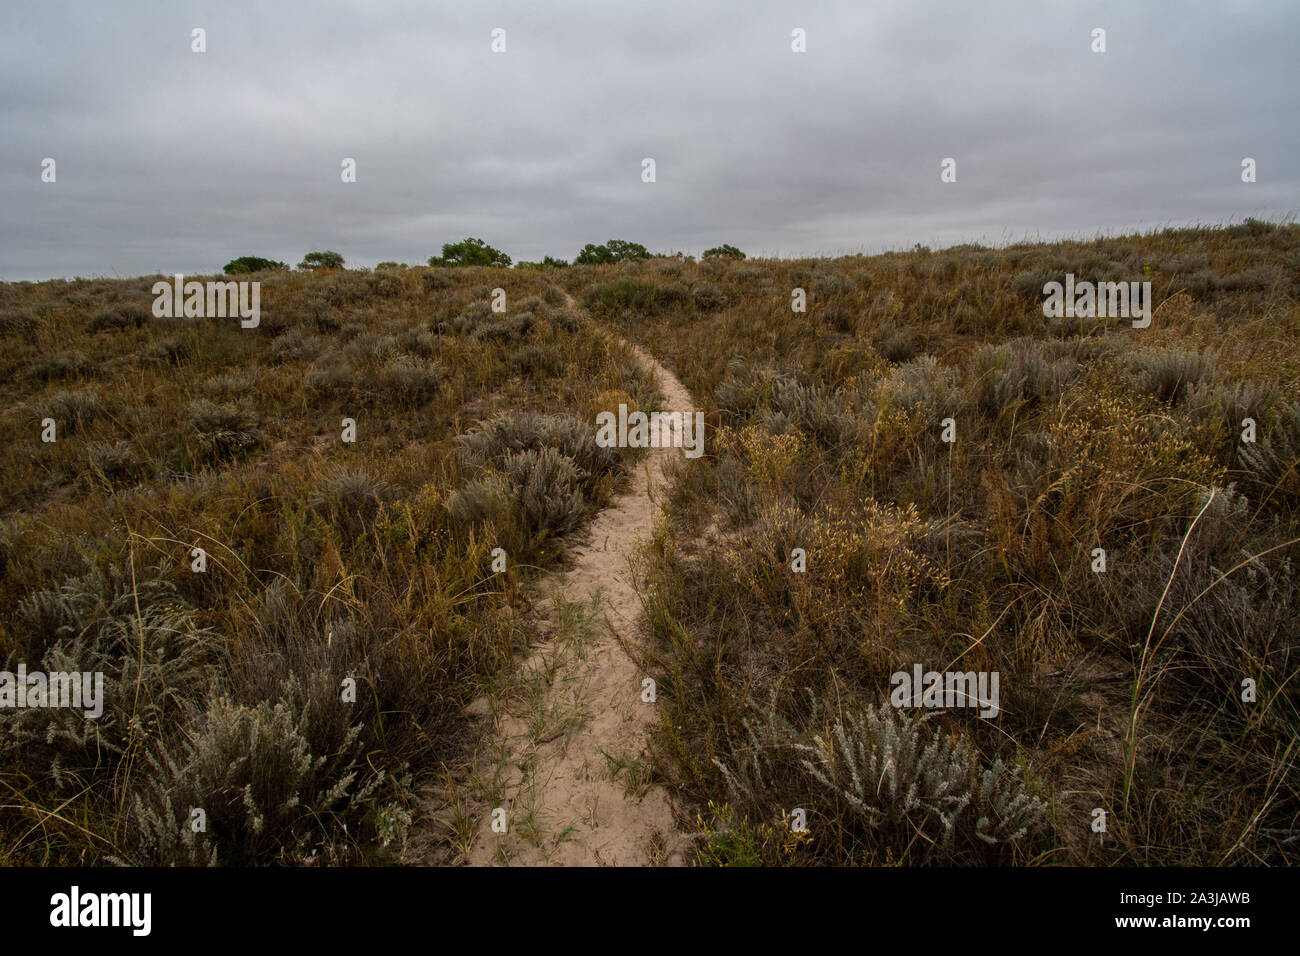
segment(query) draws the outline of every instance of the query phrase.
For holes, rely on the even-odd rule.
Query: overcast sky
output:
[[[1293,2],[865,2],[488,3],[484,2],[62,2],[33,0],[0,7],[0,277],[9,279],[215,271],[238,254],[297,261],[310,249],[333,249],[358,267],[389,259],[420,264],[449,241],[478,236],[518,259],[572,258],[584,243],[619,237],[690,254],[727,241],[754,255],[822,255],[1112,233],[1180,224],[1294,216],[1300,208],[1300,4]],[[1257,160],[1257,183],[1241,183],[1241,158]],[[956,159],[957,182],[939,181],[943,158]],[[207,53],[191,52],[191,30],[206,30]],[[356,159],[357,182],[341,182],[343,158]],[[807,53],[791,52],[793,29],[806,30]],[[641,182],[644,157],[656,160],[657,182]],[[492,53],[492,29],[505,29],[506,53]],[[1095,27],[1106,29],[1106,53],[1090,50]],[[56,183],[40,179],[45,157],[56,160]]]

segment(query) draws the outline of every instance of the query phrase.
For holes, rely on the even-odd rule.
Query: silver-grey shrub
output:
[[[500,466],[508,454],[550,446],[572,460],[594,481],[622,469],[623,451],[614,447],[601,447],[596,442],[596,427],[568,414],[545,414],[529,411],[505,413],[480,424],[475,430],[457,437],[459,457],[462,466],[472,470]]]
[[[878,855],[927,863],[984,862],[1005,855],[1043,830],[1047,804],[1026,791],[1018,771],[999,760],[983,767],[966,737],[926,729],[934,715],[911,716],[886,706],[854,705],[831,711],[810,693],[811,713],[804,726],[826,728],[824,732],[796,728],[770,705],[744,721],[746,741],[732,747],[730,761],[716,760],[733,804],[744,812],[766,819],[772,811],[801,806],[835,820]]]

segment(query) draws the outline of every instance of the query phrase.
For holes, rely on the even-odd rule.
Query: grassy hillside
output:
[[[267,863],[384,861],[400,843],[412,818],[417,784],[461,760],[465,707],[531,639],[518,613],[521,581],[558,561],[562,538],[603,503],[629,462],[627,454],[593,447],[585,424],[609,403],[652,404],[655,393],[631,359],[564,306],[564,294],[533,274],[463,271],[262,275],[260,326],[243,330],[236,319],[153,319],[151,279],[3,285],[0,434],[10,452],[0,463],[0,657],[36,670],[104,671],[107,706],[97,721],[70,710],[0,710],[0,857],[9,862]],[[194,806],[207,811],[205,834],[187,825]],[[496,286],[508,293],[505,315],[488,307]],[[492,548],[506,550],[507,572],[492,573]],[[45,418],[55,420],[57,442],[39,440]],[[191,570],[195,546],[208,553],[205,572]],[[355,420],[356,442],[343,442],[343,418]],[[344,679],[356,681],[355,701],[344,701]]]
[[[1300,674],[1294,561],[1300,535],[1300,227],[1248,223],[1084,242],[799,261],[653,260],[555,269],[454,268],[262,275],[262,321],[153,319],[150,278],[0,285],[0,434],[11,453],[0,460],[0,656],[49,671],[103,670],[109,704],[99,721],[63,709],[0,710],[0,862],[390,862],[413,824],[420,784],[461,772],[469,739],[462,708],[494,683],[529,640],[527,581],[561,562],[568,536],[611,496],[635,454],[594,446],[596,411],[656,407],[657,395],[617,336],[644,347],[680,377],[708,417],[704,457],[679,466],[667,514],[638,567],[652,632],[640,663],[659,683],[655,773],[678,794],[704,863],[1254,864],[1295,861],[1300,795],[1296,758]],[[1157,310],[1148,329],[1121,319],[1045,319],[1042,286],[1067,274],[1090,281],[1150,281]],[[1000,714],[890,707],[891,674],[922,669],[999,672]],[[186,826],[194,806],[207,811],[206,833]],[[508,293],[504,315],[488,307],[496,287]],[[342,419],[356,420],[356,443],[341,441]],[[490,569],[496,547],[509,555],[505,574]],[[192,571],[192,548],[206,550],[207,571]],[[45,418],[57,422],[57,442],[40,441]],[[805,811],[808,832],[791,832],[794,809]]]
[[[1296,755],[1300,686],[1295,558],[1300,506],[1300,227],[1249,222],[1225,229],[1179,229],[1138,237],[990,250],[972,247],[823,261],[644,265],[593,281],[585,301],[681,376],[715,424],[706,457],[680,471],[669,522],[647,554],[643,571],[656,640],[645,666],[670,687],[656,746],[661,772],[690,796],[711,862],[1213,864],[1294,861],[1300,797]],[[1001,714],[986,720],[969,710],[899,711],[888,705],[892,673],[923,669],[1000,672]],[[1089,281],[1150,280],[1157,309],[1150,328],[1136,330],[1127,319],[1045,319],[1042,288],[1067,273]],[[791,809],[805,809],[809,833],[791,834]],[[791,289],[807,290],[808,314],[791,312]],[[807,572],[792,571],[792,549],[806,550]],[[1256,420],[1256,442],[1242,441],[1244,418]],[[941,440],[945,418],[954,422],[956,442]],[[1106,834],[1093,831],[1096,809],[1105,811]],[[1245,678],[1255,682],[1255,701],[1242,701]]]

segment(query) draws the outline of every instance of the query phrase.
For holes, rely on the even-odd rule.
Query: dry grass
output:
[[[671,368],[705,405],[714,428],[706,456],[679,473],[669,524],[645,553],[641,575],[656,639],[643,665],[660,676],[664,714],[655,743],[659,772],[681,787],[701,821],[706,863],[923,862],[937,858],[928,829],[867,826],[846,800],[793,771],[775,775],[756,797],[727,782],[753,755],[754,701],[771,701],[771,760],[819,737],[832,764],[847,755],[833,734],[846,715],[887,704],[890,674],[913,667],[1000,672],[1002,715],[985,721],[966,711],[941,711],[934,724],[975,754],[979,767],[1020,767],[1029,794],[1047,802],[1049,826],[1002,859],[1073,864],[1246,864],[1294,862],[1300,850],[1300,779],[1294,743],[1300,722],[1300,625],[1291,610],[1300,516],[1294,494],[1300,450],[1292,403],[1300,390],[1299,227],[1250,224],[1224,229],[1189,229],[1086,242],[710,267],[683,264],[670,280],[688,290],[707,283],[728,300],[719,310],[665,304],[653,265],[608,270],[591,305]],[[1079,279],[1151,281],[1157,311],[1150,329],[1133,329],[1127,319],[1045,319],[1041,285],[1070,271]],[[792,806],[809,810],[810,835],[789,833]],[[1105,841],[1090,829],[1095,807],[1109,813]],[[790,310],[794,287],[808,290],[807,315]],[[1258,443],[1241,443],[1243,417],[1256,419]],[[790,570],[794,547],[807,550],[807,573]],[[956,444],[939,440],[945,418],[956,420]],[[1106,549],[1106,572],[1093,572],[1093,549]],[[1255,681],[1257,700],[1242,702],[1242,680]]]
[[[154,278],[0,285],[0,435],[15,452],[0,459],[0,645],[9,664],[106,671],[110,713],[98,725],[52,713],[0,711],[0,857],[9,862],[376,863],[398,858],[422,782],[457,780],[468,748],[464,705],[504,680],[526,640],[526,582],[559,560],[567,532],[604,504],[628,461],[595,448],[581,424],[620,402],[652,409],[657,396],[628,354],[565,307],[564,291],[676,372],[709,416],[705,456],[676,470],[667,521],[641,557],[641,589],[654,635],[641,664],[658,679],[661,714],[652,767],[605,755],[630,792],[666,779],[699,819],[701,863],[931,863],[1238,864],[1295,862],[1300,795],[1295,746],[1300,713],[1294,566],[1300,527],[1300,227],[1251,223],[1091,241],[801,261],[658,260],[557,270],[419,269],[264,276],[262,326],[142,316]],[[1001,673],[1001,714],[991,721],[957,710],[899,727],[886,711],[890,674],[915,665]],[[1119,319],[1044,319],[1041,286],[1070,272],[1079,279],[1151,281],[1157,312],[1148,330]],[[885,801],[860,769],[905,752],[930,805]],[[473,824],[460,796],[447,832],[463,845]],[[196,837],[184,826],[195,803],[208,809],[208,833]],[[43,417],[59,422],[58,443],[39,442]],[[789,812],[807,810],[809,833],[790,832]],[[1105,841],[1090,829],[1096,807],[1109,813]],[[492,548],[508,551],[509,572],[490,572]],[[487,307],[498,285],[512,305],[504,316]],[[341,419],[356,419],[358,443],[340,442]],[[189,570],[193,547],[207,550],[207,573]],[[791,549],[807,550],[808,572],[791,572]],[[1258,443],[1241,443],[1242,418],[1255,419]],[[808,312],[790,311],[793,288],[807,290]],[[339,701],[344,679],[356,680],[356,702]],[[956,421],[957,442],[940,441],[943,420]]]
[[[0,461],[0,647],[10,666],[106,672],[106,715],[96,723],[62,711],[0,711],[0,838],[9,862],[281,863],[380,862],[394,858],[410,825],[420,782],[447,773],[467,754],[464,706],[509,668],[527,638],[508,609],[524,600],[521,586],[561,557],[567,532],[603,503],[629,463],[628,454],[594,447],[594,432],[579,429],[603,393],[621,391],[652,405],[654,390],[627,353],[588,333],[583,320],[544,301],[565,300],[542,276],[464,268],[425,283],[426,272],[262,275],[262,325],[245,331],[235,320],[159,320],[135,321],[152,279],[11,284],[0,288],[4,335],[1,435],[15,453]],[[479,474],[458,455],[458,440],[486,420],[530,411],[564,417],[565,433],[524,436],[497,473],[518,505],[489,515],[460,515],[449,505]],[[481,307],[501,285],[512,307],[501,317]],[[39,424],[47,415],[58,422],[58,442],[42,444]],[[188,825],[192,807],[206,810],[207,832],[195,835]],[[508,572],[493,574],[491,549],[507,551]],[[190,570],[194,547],[207,551],[207,571]],[[343,418],[356,421],[356,444],[341,441]],[[347,679],[355,681],[355,701],[343,700]]]

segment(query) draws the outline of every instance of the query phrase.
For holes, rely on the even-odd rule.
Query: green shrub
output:
[[[223,273],[228,275],[253,273],[267,271],[287,271],[288,267],[286,263],[274,260],[253,256],[242,256],[230,261],[223,266]]]
[[[591,265],[608,264],[626,261],[638,261],[650,258],[650,254],[644,245],[622,240],[611,239],[607,243],[598,245],[587,243],[574,259],[574,265]]]
[[[301,270],[314,271],[343,269],[344,259],[338,252],[328,251],[312,251],[304,256],[297,268]]]
[[[705,250],[702,257],[706,259],[713,258],[722,258],[736,260],[741,260],[745,258],[745,254],[735,246],[723,243],[722,245]]]
[[[491,266],[508,267],[511,263],[511,257],[499,250],[492,247],[479,238],[467,238],[458,243],[443,244],[441,257],[432,257],[427,261],[431,267],[446,266]]]

